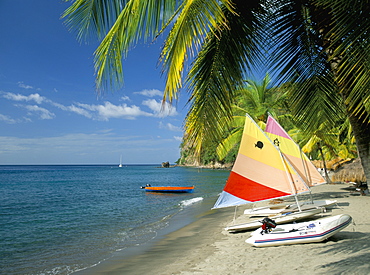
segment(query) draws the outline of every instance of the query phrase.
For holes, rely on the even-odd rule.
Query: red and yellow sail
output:
[[[253,120],[250,116],[247,115],[240,147],[235,163],[227,182],[219,198],[213,208],[218,208],[238,205],[281,197],[290,196],[309,191],[309,190],[301,176],[295,170],[289,162],[281,153],[278,148]]]
[[[316,168],[308,158],[302,151],[298,144],[291,138],[281,126],[273,117],[269,116],[266,125],[265,132],[279,149],[294,168],[300,175],[306,183],[310,187],[326,183],[325,179],[321,175]]]

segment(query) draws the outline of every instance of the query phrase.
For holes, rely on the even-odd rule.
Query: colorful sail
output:
[[[321,175],[316,168],[302,151],[298,144],[291,138],[281,126],[273,117],[269,116],[267,122],[265,130],[266,133],[274,143],[275,145],[279,147],[282,153],[289,161],[294,168],[300,175],[306,183],[310,187],[326,183],[325,179]]]
[[[247,114],[242,138],[238,154],[234,165],[223,191],[217,201],[213,208],[217,208],[233,206],[282,197],[294,195],[309,191],[303,180],[268,137],[254,121]]]

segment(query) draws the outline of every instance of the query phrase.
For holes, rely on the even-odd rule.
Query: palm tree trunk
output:
[[[368,186],[370,185],[370,124],[366,118],[357,117],[355,114],[350,114],[349,117],[350,123],[352,127],[356,141],[357,148],[358,152],[365,175]]]
[[[330,185],[331,181],[327,171],[326,163],[324,155],[322,149],[320,142],[317,143],[317,144],[319,152],[320,152],[322,158],[324,170],[325,176],[325,178],[328,184],[329,183]]]
[[[338,88],[341,93],[343,101],[343,106],[345,106],[345,110],[352,128],[354,136],[356,140],[357,151],[366,177],[367,184],[369,185],[370,181],[370,122],[367,115],[369,115],[365,108],[364,109],[362,100],[360,99],[357,106],[363,106],[356,110],[351,110],[346,103],[347,97],[350,94],[346,87],[342,85],[337,81],[339,64],[343,61],[343,56],[338,55],[334,55],[335,51],[334,50],[337,45],[330,40],[330,25],[334,23],[329,9],[322,9],[314,15],[319,15],[320,20],[319,21],[318,28],[324,50],[327,55],[331,70]],[[351,82],[356,81],[354,75],[349,74],[347,81]]]

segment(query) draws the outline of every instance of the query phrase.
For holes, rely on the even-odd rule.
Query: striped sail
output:
[[[310,187],[326,183],[325,179],[321,175],[316,168],[302,151],[298,144],[291,138],[281,126],[273,117],[269,116],[267,120],[265,131],[266,133],[274,143],[275,145],[279,147],[282,153],[294,168],[300,175],[306,183]]]
[[[238,154],[235,163],[225,186],[213,208],[219,208],[233,206],[276,198],[294,195],[309,191],[303,180],[290,164],[288,160],[284,157],[273,143],[248,114],[247,114],[242,138]]]

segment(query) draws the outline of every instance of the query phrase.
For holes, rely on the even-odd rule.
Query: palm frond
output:
[[[353,0],[343,1],[316,0],[318,6],[326,9],[330,9],[330,14],[334,23],[331,27],[327,39],[330,43],[329,47],[333,50],[329,57],[331,62],[335,64],[336,68],[336,80],[340,88],[340,92],[344,95],[345,103],[348,107],[349,112],[359,116],[364,116],[369,119],[370,114],[363,104],[363,99],[369,98],[370,94],[370,43],[369,39],[370,27],[370,20],[369,16],[370,10],[370,2]]]
[[[185,63],[193,58],[198,51],[207,33],[211,30],[217,31],[218,28],[225,27],[225,17],[220,5],[220,1],[214,0],[205,1],[201,0],[197,0],[193,1],[184,1],[181,11],[168,35],[163,48],[160,59],[163,64],[163,70],[166,76],[166,84],[164,96],[164,100],[168,99],[170,102],[177,97],[177,94],[183,85],[183,74]]]
[[[188,86],[191,93],[191,114],[196,120],[191,129],[187,124],[186,131],[192,132],[194,136],[194,142],[200,142],[207,139],[220,140],[222,137],[222,131],[227,125],[219,125],[220,118],[225,117],[231,118],[231,107],[233,103],[234,95],[235,91],[242,88],[243,82],[243,73],[249,68],[252,63],[260,60],[260,50],[257,36],[259,35],[258,20],[251,11],[248,18],[242,17],[226,10],[225,12],[228,24],[228,28],[221,28],[217,31],[209,32],[207,36],[202,49],[194,62],[187,79]]]
[[[220,160],[224,159],[229,152],[238,144],[239,144],[243,133],[243,128],[237,128],[228,135],[228,137],[221,142],[216,149],[216,152]]]
[[[306,129],[310,128],[312,130],[316,128],[325,120],[331,121],[331,127],[334,127],[335,123],[343,117],[344,113],[344,107],[340,91],[335,82],[335,76],[328,60],[328,52],[324,45],[325,41],[322,36],[321,32],[328,20],[325,16],[330,12],[326,9],[317,10],[312,4],[312,1],[304,0],[299,1],[285,1],[275,13],[276,19],[272,31],[275,38],[274,42],[280,46],[275,52],[273,60],[277,67],[283,67],[281,81],[291,81],[297,84],[291,85],[289,95],[293,104],[293,112],[297,121],[300,121]]]
[[[99,0],[74,0],[76,1],[69,0],[73,2],[71,6],[65,10],[61,17],[66,19],[65,20],[66,25],[71,29],[77,29],[77,37],[79,41],[85,40],[85,41],[96,35],[99,39],[103,38],[115,22],[116,20],[127,0],[113,0],[109,1]]]
[[[148,38],[154,39],[158,33],[173,14],[178,5],[178,1],[158,0],[106,1],[94,1],[80,0],[75,2],[66,12],[64,16],[67,17],[67,24],[71,26],[79,29],[79,37],[81,38],[87,33],[96,31],[99,37],[105,36],[100,45],[95,52],[94,64],[96,73],[96,86],[98,91],[105,90],[111,88],[118,89],[123,83],[123,60],[126,56],[129,50],[142,38],[145,43]]]

